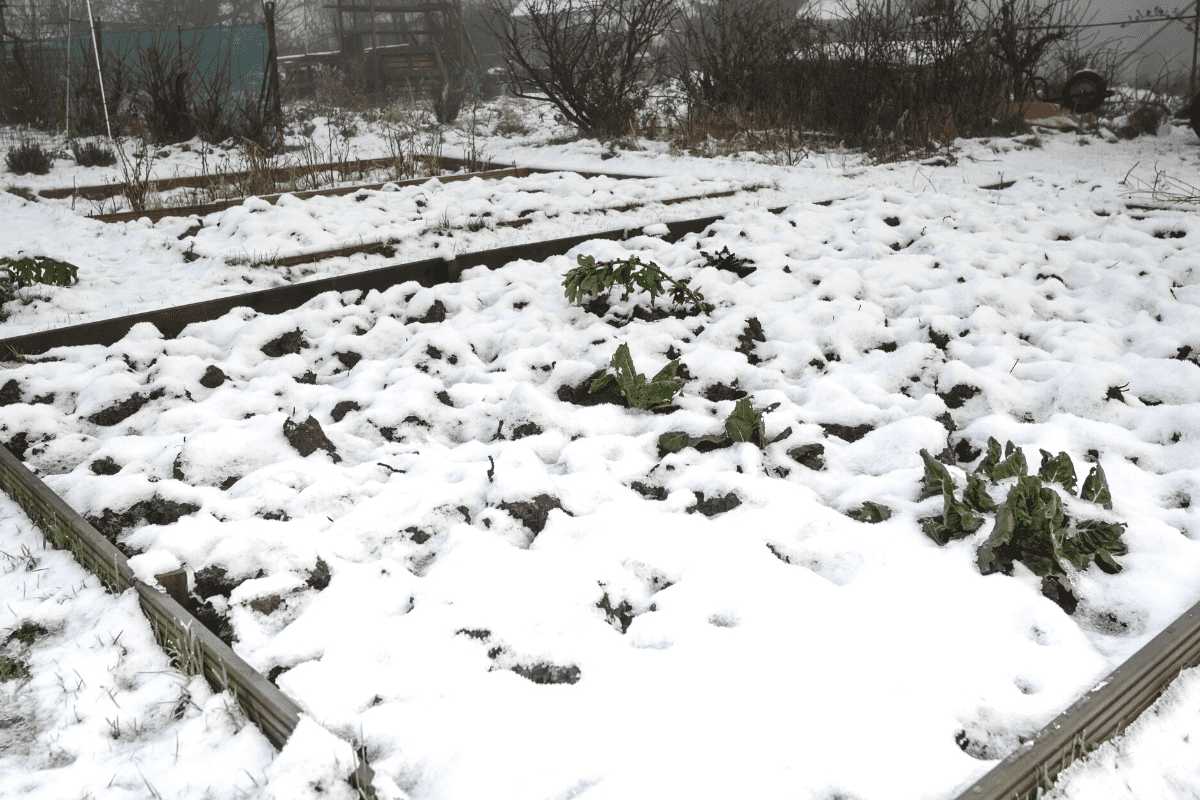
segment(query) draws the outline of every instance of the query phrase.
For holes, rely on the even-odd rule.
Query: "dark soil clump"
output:
[[[421,318],[410,317],[405,320],[405,324],[416,322],[421,323],[440,323],[445,321],[446,315],[446,309],[441,300],[435,300],[426,313]]]
[[[350,351],[346,352],[334,352],[335,356],[347,370],[352,369],[362,359],[362,355],[356,352]]]
[[[787,455],[802,465],[814,471],[822,471],[825,467],[825,462],[823,457],[825,448],[820,442],[801,446],[788,451]]]
[[[277,358],[287,354],[298,354],[302,350],[311,346],[298,329],[284,334],[269,342],[261,348],[261,352],[271,358]]]
[[[511,437],[513,441],[518,440],[526,437],[538,435],[543,433],[543,429],[535,423],[531,422],[527,422],[516,427],[513,431]]]
[[[192,503],[170,501],[157,496],[149,500],[136,503],[123,512],[116,512],[111,509],[104,509],[98,517],[87,517],[86,520],[104,536],[128,556],[135,552],[117,540],[121,533],[143,521],[148,524],[169,525],[174,523],[184,516],[200,511],[200,506]]]
[[[616,386],[610,385],[601,391],[594,393],[589,392],[592,382],[604,374],[606,370],[598,370],[582,382],[574,387],[566,385],[561,386],[556,393],[561,401],[587,407],[606,403],[626,407],[627,403],[624,396]]]
[[[527,666],[518,664],[512,667],[511,671],[537,684],[558,684],[562,683],[573,684],[580,680],[581,672],[578,666],[572,665],[565,667],[543,662]]]
[[[19,385],[15,379],[10,379],[0,389],[0,407],[6,406],[22,402],[22,394]]]
[[[606,621],[622,634],[626,633],[628,628],[635,616],[632,612],[632,605],[626,600],[621,601],[614,607],[612,601],[606,591],[595,606],[605,613]]]
[[[872,425],[866,424],[855,426],[848,426],[830,423],[821,423],[820,426],[827,435],[836,437],[851,443],[855,442],[863,438],[874,429]]]
[[[120,472],[122,468],[113,458],[106,456],[106,457],[95,460],[89,464],[89,468],[95,475],[114,475]]]
[[[339,422],[345,417],[348,412],[353,411],[361,410],[360,405],[354,401],[347,400],[337,403],[331,412],[331,417],[335,422]]]
[[[974,461],[982,454],[982,450],[971,445],[969,441],[965,439],[961,439],[955,446],[953,451],[956,459],[960,463],[969,463]]]
[[[199,382],[202,387],[210,389],[214,389],[222,385],[229,378],[221,369],[214,365],[209,365],[200,379]]]
[[[736,379],[733,385],[727,386],[721,383],[714,384],[706,388],[702,393],[703,397],[711,402],[734,401],[742,399],[748,396],[748,393],[736,388]]]
[[[283,433],[288,442],[303,456],[307,457],[318,449],[325,450],[336,464],[342,460],[336,452],[335,447],[325,434],[316,419],[310,415],[304,422],[297,424],[290,419],[284,420]]]
[[[959,384],[945,393],[938,393],[938,397],[941,398],[948,408],[953,409],[957,409],[961,407],[969,400],[980,394],[980,388],[966,384]]]
[[[637,492],[647,499],[660,501],[664,501],[668,495],[665,487],[649,485],[643,482],[635,481],[630,484],[630,488]]]
[[[738,338],[740,343],[736,351],[745,355],[751,365],[758,364],[761,360],[754,352],[756,342],[765,342],[766,338],[761,325],[757,318],[751,317],[747,321],[744,331]]]
[[[196,571],[194,578],[194,587],[193,591],[198,597],[206,599],[213,596],[219,595],[228,599],[233,591],[241,582],[231,579],[224,567],[217,565],[212,565]]]
[[[708,517],[729,511],[741,504],[741,500],[733,493],[728,493],[723,496],[706,499],[703,492],[696,492],[697,503],[687,509],[687,513],[694,513],[698,512]]]
[[[546,524],[549,513],[552,509],[563,509],[558,499],[545,494],[534,496],[533,501],[501,502],[498,507],[515,518],[536,535],[541,533]]]
[[[310,571],[306,580],[306,584],[317,591],[321,591],[328,587],[331,577],[329,566],[322,558],[318,557],[314,568]]]
[[[87,417],[87,421],[97,425],[106,427],[115,425],[132,416],[157,395],[161,397],[161,393],[157,392],[148,397],[138,392],[115,405],[97,412]]]

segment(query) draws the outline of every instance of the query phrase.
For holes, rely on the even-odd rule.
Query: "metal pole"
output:
[[[101,94],[102,104],[104,110],[108,139],[115,144],[112,134],[103,82],[103,77],[102,73],[94,19],[92,15],[90,0],[86,0],[86,2],[97,69],[97,76]]]
[[[65,53],[66,91],[65,111],[66,131],[68,141],[71,141],[70,110],[70,103],[71,51],[72,44],[71,35],[71,9],[70,0],[67,0],[67,29]]]

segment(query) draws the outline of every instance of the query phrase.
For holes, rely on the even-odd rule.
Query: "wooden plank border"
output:
[[[167,594],[137,579],[129,565],[126,556],[52,490],[5,447],[0,445],[0,486],[31,518],[54,548],[69,550],[79,563],[97,576],[113,592],[120,593],[132,588],[137,592],[141,608],[153,627],[157,641],[185,673],[202,675],[219,691],[229,690],[248,718],[258,726],[275,747],[281,748],[299,723],[301,708],[260,674]]]
[[[461,254],[454,259],[428,259],[226,297],[8,338],[0,340],[0,358],[13,358],[41,354],[58,346],[111,345],[123,338],[135,324],[150,322],[167,338],[174,338],[189,324],[215,319],[236,308],[247,307],[260,313],[273,314],[291,310],[326,292],[384,290],[412,279],[426,287],[458,280],[464,270],[477,266],[495,269],[519,259],[539,261],[565,253],[582,243],[598,239],[621,240],[643,234],[643,227],[605,231]],[[688,233],[699,233],[724,217],[718,215],[666,223],[668,234],[660,238],[674,242]],[[770,213],[782,213],[784,207],[769,209]]]
[[[1200,662],[1200,604],[1198,602],[1036,734],[1035,738],[1012,753],[978,781],[960,794],[957,800],[1035,800],[1051,788],[1056,775],[1105,741],[1123,732],[1126,726],[1152,705],[1174,678],[1182,671]]]

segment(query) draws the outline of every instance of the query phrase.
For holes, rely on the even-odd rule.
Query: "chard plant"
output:
[[[648,381],[644,374],[640,374],[636,370],[627,344],[620,344],[611,359],[611,370],[593,381],[589,388],[590,393],[595,393],[615,384],[625,397],[630,407],[643,410],[668,405],[684,385],[684,380],[676,377],[676,372],[679,366],[679,359],[672,360]]]
[[[595,297],[609,292],[617,285],[623,286],[627,295],[637,288],[649,292],[652,307],[657,296],[669,292],[664,286],[664,281],[670,284],[669,294],[676,305],[692,304],[692,313],[709,313],[716,307],[705,302],[702,294],[689,288],[687,279],[681,281],[670,277],[657,265],[651,262],[642,262],[635,254],[627,259],[597,262],[593,256],[581,255],[577,259],[578,266],[567,273],[563,282],[566,298],[573,303],[582,303],[587,295]]]
[[[791,435],[792,431],[790,427],[771,439],[766,436],[763,415],[779,406],[778,402],[762,410],[754,408],[747,397],[737,401],[734,410],[726,420],[723,434],[694,437],[683,431],[672,431],[662,434],[659,439],[660,456],[680,451],[687,447],[693,447],[702,452],[727,447],[737,442],[751,442],[762,449]]]
[[[982,513],[995,513],[994,529],[976,551],[976,563],[982,575],[1000,572],[1010,575],[1017,560],[1042,579],[1042,593],[1060,605],[1070,615],[1078,604],[1069,581],[1070,570],[1084,571],[1094,562],[1104,573],[1115,574],[1123,568],[1116,558],[1129,552],[1121,537],[1126,525],[1097,519],[1073,520],[1066,512],[1062,495],[1051,486],[1055,484],[1074,498],[1077,479],[1073,463],[1065,451],[1055,455],[1043,450],[1038,474],[1030,474],[1024,453],[1009,442],[1002,453],[999,443],[990,437],[986,455],[968,481],[961,500],[955,497],[955,484],[946,467],[935,460],[925,449],[920,452],[925,465],[925,487],[921,498],[943,496],[943,514],[925,522],[923,531],[939,545],[971,535],[983,525]],[[1096,463],[1083,482],[1077,499],[1112,510],[1111,492],[1102,467]],[[1015,479],[1004,501],[998,506],[991,498],[984,480],[993,485],[1005,479]]]

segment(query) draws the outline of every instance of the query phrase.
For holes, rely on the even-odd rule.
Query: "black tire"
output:
[[[1106,100],[1106,81],[1099,73],[1089,70],[1082,70],[1073,74],[1066,83],[1063,93],[1063,106],[1072,112],[1080,114],[1093,112]]]
[[[1192,130],[1200,137],[1200,95],[1197,95],[1193,100],[1187,110],[1187,114]]]

